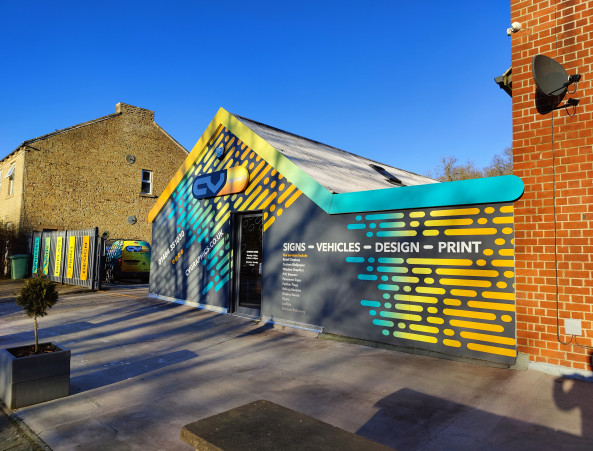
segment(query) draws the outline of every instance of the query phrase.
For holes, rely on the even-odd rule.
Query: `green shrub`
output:
[[[49,308],[56,304],[59,296],[54,283],[41,275],[27,279],[16,298],[17,305],[21,306],[27,315],[34,320],[35,346],[35,353],[38,353],[38,325],[37,318],[46,316]]]

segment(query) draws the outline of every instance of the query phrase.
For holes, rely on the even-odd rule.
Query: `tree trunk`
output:
[[[37,354],[38,350],[38,328],[37,317],[35,314],[34,319],[34,325],[35,343],[35,354]]]

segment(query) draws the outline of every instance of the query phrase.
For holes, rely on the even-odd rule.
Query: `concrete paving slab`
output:
[[[259,400],[186,425],[181,429],[181,440],[202,451],[244,451],[247,443],[254,449],[265,451],[310,449],[319,451],[328,450],[357,451],[363,449],[367,451],[387,451],[392,449],[361,436],[341,429],[266,400]]]
[[[15,411],[18,416],[54,450],[86,449],[175,450],[193,449],[179,439],[182,426],[262,398],[393,448],[402,450],[471,449],[591,449],[593,445],[593,384],[583,380],[560,378],[530,370],[520,371],[476,365],[294,334],[240,318],[147,298],[146,287],[129,286],[103,292],[64,296],[48,316],[40,320],[40,339],[65,345],[72,350],[71,396]],[[32,341],[32,321],[6,302],[0,302],[0,346],[7,347]]]

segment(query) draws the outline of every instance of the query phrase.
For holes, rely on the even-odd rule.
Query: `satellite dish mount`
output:
[[[570,98],[563,104],[561,104],[566,94],[572,94],[576,92],[577,88],[569,92],[568,87],[572,84],[576,85],[581,78],[580,74],[571,75],[569,76],[563,66],[553,59],[544,55],[538,54],[533,57],[532,64],[532,70],[533,78],[537,87],[536,100],[536,107],[541,114],[545,114],[557,109],[564,108],[572,106],[574,111],[579,102],[579,98]]]

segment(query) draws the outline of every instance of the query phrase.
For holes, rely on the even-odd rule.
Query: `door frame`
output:
[[[261,318],[261,303],[264,295],[260,295],[260,308],[251,308],[239,306],[241,267],[241,252],[242,234],[241,227],[243,219],[248,216],[258,216],[262,218],[262,243],[261,247],[262,263],[261,283],[263,289],[263,257],[264,253],[263,244],[263,211],[249,211],[245,212],[233,212],[231,216],[231,229],[232,231],[231,242],[233,254],[233,278],[231,294],[231,298],[229,304],[229,313],[239,316],[246,316],[252,318]]]

